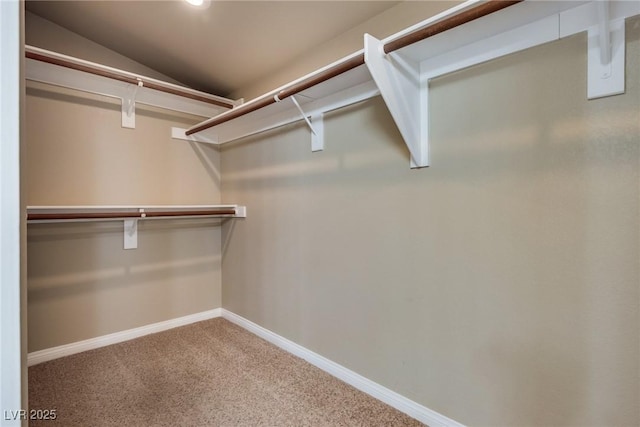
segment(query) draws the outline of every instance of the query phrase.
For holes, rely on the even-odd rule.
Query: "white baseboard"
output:
[[[432,427],[463,427],[463,425],[443,415],[417,403],[342,366],[244,318],[223,308],[219,308],[136,328],[61,346],[29,353],[27,359],[28,366],[34,365],[66,356],[122,342],[185,325],[222,316],[224,318],[281,348],[303,359],[326,372],[383,402],[416,419]]]
[[[432,427],[463,427],[463,425],[443,415],[417,403],[346,368],[330,360],[248,320],[223,308],[222,317],[287,351],[305,360],[315,366],[375,398]]]
[[[214,309],[152,324],[81,341],[47,349],[36,351],[28,354],[27,359],[27,365],[31,366],[66,356],[122,342],[185,325],[221,316],[221,308]]]

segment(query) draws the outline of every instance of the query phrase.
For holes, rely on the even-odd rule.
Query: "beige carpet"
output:
[[[40,364],[29,368],[29,405],[31,409],[57,409],[57,421],[31,421],[31,426],[281,426],[398,426],[421,425],[420,423],[227,321],[218,318]]]

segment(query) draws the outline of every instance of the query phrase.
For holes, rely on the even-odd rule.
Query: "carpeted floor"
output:
[[[40,364],[29,368],[29,409],[56,409],[57,420],[53,421],[31,421],[30,426],[172,426],[413,426],[422,424],[229,322],[218,318]]]

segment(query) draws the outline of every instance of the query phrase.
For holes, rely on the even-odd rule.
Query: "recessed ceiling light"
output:
[[[188,3],[194,8],[197,9],[208,9],[211,4],[211,0],[184,0]],[[0,0],[0,1],[4,1],[2,0]]]

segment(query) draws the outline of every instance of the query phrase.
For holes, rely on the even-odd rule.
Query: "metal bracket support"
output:
[[[625,19],[609,20],[609,0],[596,0],[596,6],[598,24],[588,29],[588,99],[593,99],[625,93]]]
[[[122,99],[122,127],[134,129],[135,127],[135,101],[137,93],[140,87],[143,87],[143,82],[138,79],[137,85],[133,85],[129,86],[125,95]]]
[[[366,33],[364,37],[365,51],[365,62],[409,150],[411,158],[411,168],[420,168],[429,166],[428,145],[428,81],[421,79],[419,64],[415,64],[396,53],[385,54],[383,50],[383,42]]]

